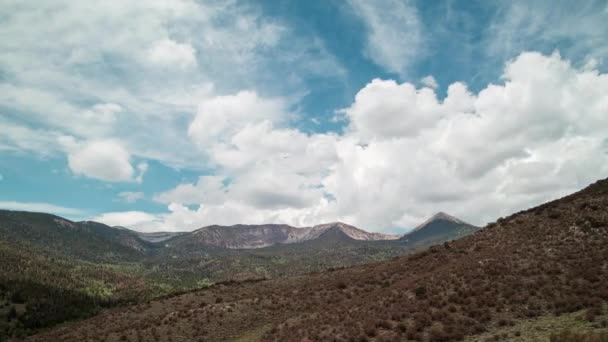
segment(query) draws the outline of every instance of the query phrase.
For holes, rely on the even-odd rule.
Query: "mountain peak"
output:
[[[413,231],[416,231],[421,229],[425,227],[431,223],[440,220],[452,222],[458,224],[465,225],[469,225],[469,224],[455,217],[444,212],[439,211],[435,214],[425,221],[416,227]]]
[[[427,220],[418,226],[408,234],[404,235],[401,239],[409,243],[427,243],[443,241],[447,241],[459,238],[475,232],[478,228],[444,212],[438,212]]]
[[[369,241],[382,240],[395,240],[400,238],[396,235],[390,235],[381,233],[369,232],[347,224],[342,222],[332,222],[325,224],[317,225],[311,228],[311,230],[316,231],[320,231],[324,232],[329,230],[336,229],[340,231],[347,236],[355,240],[365,240]]]

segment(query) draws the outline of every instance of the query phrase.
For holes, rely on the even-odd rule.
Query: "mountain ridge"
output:
[[[280,244],[288,244],[299,243],[320,238],[327,231],[333,229],[341,232],[350,239],[362,241],[384,241],[397,240],[400,236],[379,233],[369,232],[341,222],[333,222],[309,227],[298,228],[284,224],[256,224],[252,225],[240,224],[229,226],[212,225],[200,228],[190,233],[166,240],[166,243],[175,245],[184,244],[192,245],[197,242],[202,246],[212,246],[231,249],[249,249],[262,248]]]

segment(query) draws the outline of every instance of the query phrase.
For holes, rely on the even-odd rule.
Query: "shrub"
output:
[[[414,292],[417,299],[418,298],[424,298],[426,295],[427,290],[426,287],[422,286],[417,288],[416,288]]]
[[[365,329],[365,334],[370,337],[373,337],[377,335],[377,331],[375,327],[370,326]]]
[[[551,210],[550,212],[549,210],[548,217],[552,219],[557,219],[561,217],[561,215],[558,211],[554,210]]]

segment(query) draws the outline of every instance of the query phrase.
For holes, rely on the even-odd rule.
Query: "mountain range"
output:
[[[447,222],[440,231],[435,229],[423,239],[407,240],[399,236],[368,232],[340,222],[300,228],[283,225],[259,225],[209,226],[190,232],[177,232],[140,233],[123,227],[112,227],[92,221],[75,222],[50,214],[0,210],[0,295],[0,315],[11,315],[13,307],[19,313],[9,320],[0,320],[0,336],[17,336],[65,321],[87,317],[105,308],[143,301],[188,290],[207,287],[215,283],[239,281],[255,281],[296,276],[385,260],[426,247],[428,243],[443,242],[460,236],[464,226],[460,221]],[[428,228],[419,228],[417,235]],[[434,219],[427,224],[432,228]]]
[[[311,227],[297,228],[287,225],[274,224],[256,225],[245,225],[221,226],[215,225],[202,228],[166,241],[166,244],[176,247],[187,245],[212,246],[231,249],[243,249],[262,248],[280,244],[287,244],[300,243],[317,239],[323,239],[323,235],[334,232],[354,240],[365,241],[397,240],[400,236],[377,233],[370,233],[352,226],[339,222],[335,222]]]
[[[602,180],[577,193],[500,219],[465,237],[379,262],[298,276],[242,282],[219,283],[203,290],[195,290],[128,307],[105,311],[90,319],[65,325],[31,337],[30,341],[81,341],[93,338],[105,341],[137,340],[172,341],[495,341],[605,341],[608,324],[607,304],[608,293],[608,180]],[[448,222],[459,223],[442,214],[411,233],[416,234]],[[396,244],[410,238],[388,241]]]

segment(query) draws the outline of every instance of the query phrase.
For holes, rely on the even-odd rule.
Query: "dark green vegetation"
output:
[[[545,337],[544,341],[564,341],[572,338],[593,341],[604,340],[608,295],[608,179],[596,183],[581,192],[498,220],[472,235],[409,255],[400,256],[386,261],[326,272],[261,281],[219,284],[209,288],[119,309],[105,311],[98,316],[30,337],[34,341],[218,341],[222,340],[261,341],[409,341],[502,340],[502,329],[525,327],[527,322],[559,320],[573,314],[593,328],[583,331],[573,330],[575,325],[564,325],[564,330]],[[507,333],[506,337],[525,342],[526,329],[517,329]]]
[[[41,328],[49,327],[65,321],[86,318],[105,308],[140,303],[163,295],[205,287],[217,282],[255,280],[298,275],[388,259],[420,247],[420,243],[415,244],[402,241],[361,241],[352,239],[337,229],[330,229],[318,238],[295,244],[280,244],[264,248],[234,250],[196,243],[186,234],[142,234],[118,227],[110,227],[96,222],[74,222],[49,214],[7,211],[0,211],[0,340],[7,336],[25,336]],[[453,232],[459,231],[456,225]]]

